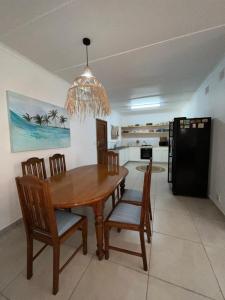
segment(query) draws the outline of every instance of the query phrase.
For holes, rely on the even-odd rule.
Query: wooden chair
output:
[[[143,194],[143,198],[141,206],[139,205],[135,205],[126,203],[118,202],[105,221],[104,227],[105,249],[105,258],[108,259],[109,257],[109,249],[118,251],[137,256],[142,257],[144,270],[147,271],[148,267],[147,266],[147,262],[144,236],[146,223],[146,216],[148,213],[148,192],[149,176],[147,170],[144,177]],[[112,227],[119,229],[125,229],[129,230],[138,231],[140,236],[141,249],[141,253],[132,251],[125,249],[113,246],[109,244],[109,234]],[[147,224],[148,228],[147,232],[148,236],[150,232],[150,224]]]
[[[62,154],[55,154],[51,157],[49,157],[49,161],[51,177],[52,176],[65,172],[66,172],[66,167],[65,156]]]
[[[21,163],[23,176],[28,175],[33,175],[43,180],[47,178],[45,166],[44,160],[42,157],[41,159],[36,157],[33,157],[29,159],[28,160]]]
[[[131,189],[125,189],[123,194],[120,200],[121,201],[123,202],[132,204],[137,205],[141,205],[142,199],[142,192],[137,190]],[[150,178],[149,191],[148,195],[149,201],[149,212],[150,220],[152,220],[152,216],[151,201],[150,191],[151,181],[151,174],[150,174],[149,173]],[[148,166],[147,165],[147,169],[150,173],[152,172],[152,160],[150,160],[150,162]]]
[[[103,163],[108,165],[111,166],[115,166],[113,165],[119,166],[119,154],[113,151],[105,151],[103,157]]]
[[[53,294],[58,293],[59,279],[59,275],[64,268],[81,248],[83,247],[83,254],[87,254],[87,218],[83,216],[77,215],[66,211],[54,210],[51,199],[48,182],[40,180],[37,177],[28,175],[23,177],[17,177],[16,181],[19,197],[26,232],[27,244],[27,279],[31,278],[33,274],[33,262],[42,251],[49,245],[53,247]],[[74,233],[78,229],[82,230],[83,242],[61,268],[59,267],[60,255],[60,244]],[[33,240],[35,239],[46,244],[33,256]]]
[[[114,152],[115,151],[105,151],[103,155],[103,163],[107,165],[108,165],[108,171],[114,174],[117,167],[118,169],[119,165],[119,154]],[[115,207],[116,199],[116,197],[119,201],[120,196],[119,187],[118,185],[116,189],[117,193],[117,197],[115,191],[113,193],[111,196],[112,196],[112,206]]]

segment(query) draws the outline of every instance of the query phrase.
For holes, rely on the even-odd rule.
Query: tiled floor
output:
[[[51,295],[52,273],[52,264],[51,249],[47,248],[41,256],[34,262],[34,277],[28,282],[25,276],[26,248],[24,231],[21,224],[0,236],[0,300],[7,299],[30,300],[34,299],[41,300],[49,299],[94,300],[137,300],[182,300],[225,299],[225,218],[210,200],[173,196],[167,183],[167,172],[152,175],[152,204],[154,217],[152,245],[146,244],[149,266],[149,272],[144,272],[142,268],[142,262],[140,258],[117,252],[111,251],[109,260],[98,261],[95,255],[95,238],[93,214],[91,209],[87,208],[78,210],[88,215],[89,221],[89,254],[85,256],[79,253],[66,268],[60,276],[60,286],[59,293],[55,296]],[[140,249],[138,234],[123,230],[120,234],[115,231],[111,232],[111,238],[114,244],[124,246],[132,250]],[[126,183],[126,187],[141,189],[143,178],[143,173],[135,170],[137,163],[129,163],[127,166],[130,172]],[[80,242],[79,233],[64,244],[61,253],[62,262],[72,251],[74,246]],[[110,199],[106,206],[106,214],[111,206]],[[40,243],[35,243],[36,250],[40,247]]]

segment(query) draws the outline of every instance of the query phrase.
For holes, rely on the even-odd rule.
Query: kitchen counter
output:
[[[128,146],[119,146],[117,147],[107,149],[110,150],[119,150],[124,149],[130,147]]]
[[[148,145],[129,145],[125,146],[119,146],[114,148],[110,148],[107,150],[119,150],[127,148],[135,147],[142,148],[140,147],[145,147],[160,148],[168,148],[168,146],[158,146],[154,145],[156,146]]]

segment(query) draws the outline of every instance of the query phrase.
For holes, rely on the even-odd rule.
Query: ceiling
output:
[[[93,40],[89,50],[90,64],[96,77],[102,82],[107,90],[113,108],[123,113],[131,113],[129,106],[129,99],[151,96],[153,102],[158,98],[163,104],[160,110],[176,109],[185,101],[189,100],[191,95],[197,88],[211,70],[219,61],[225,53],[225,0],[115,0],[111,1],[99,0],[6,0],[0,0],[0,41],[72,84],[73,79],[81,73],[85,60],[85,52],[80,40],[86,36]]]

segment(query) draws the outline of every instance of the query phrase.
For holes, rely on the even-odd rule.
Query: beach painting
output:
[[[55,148],[62,148],[70,146],[70,124],[66,110],[62,107],[57,106],[41,101],[9,91],[7,91],[7,96],[9,120],[10,131],[11,151],[16,152]]]

